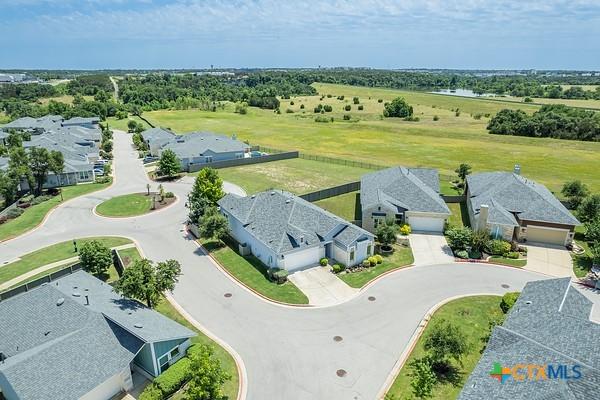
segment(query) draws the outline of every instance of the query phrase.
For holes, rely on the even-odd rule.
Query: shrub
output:
[[[378,99],[378,103],[382,103],[383,101],[383,99]]]
[[[166,192],[164,196],[166,198],[174,198],[175,196],[173,192]]]
[[[161,390],[155,384],[151,384],[147,386],[146,387],[140,395],[138,400],[162,400],[163,398],[163,394]]]
[[[470,228],[466,227],[458,227],[449,229],[445,232],[449,245],[452,249],[456,251],[460,250],[464,250],[471,245],[473,238],[473,232]]]
[[[358,108],[359,112],[360,111],[364,110],[364,106],[363,105],[359,105]]]
[[[172,365],[163,373],[154,379],[154,383],[160,390],[165,398],[168,397],[180,389],[190,378],[190,367],[191,361],[186,356]]]
[[[367,259],[371,267],[373,267],[377,265],[377,258],[373,256],[372,256]]]
[[[333,109],[331,105],[324,105],[323,108],[324,111],[327,112],[332,112]]]
[[[43,195],[41,196],[36,197],[31,201],[31,205],[37,205],[52,198],[51,196]]]
[[[287,110],[286,108],[286,113],[294,113],[294,111],[293,110],[288,108]]]
[[[8,221],[8,218],[7,217],[3,215],[4,216],[0,216],[0,225]]]
[[[345,270],[345,266],[342,264],[334,264],[332,268],[333,272],[337,274]]]
[[[510,259],[518,259],[520,255],[518,252],[515,252],[511,251],[507,253],[506,252],[506,257]]]
[[[278,268],[277,267],[273,267],[268,270],[268,275],[271,280],[277,282],[278,284],[282,284],[286,282],[288,275],[289,274],[287,270]]]
[[[331,94],[327,94],[327,98],[331,98],[333,96]]]
[[[411,229],[410,225],[406,224],[405,224],[400,227],[400,233],[405,236],[411,233]]]
[[[24,210],[22,208],[16,207],[17,208],[13,208],[6,212],[6,214],[5,214],[8,219],[13,219],[18,217],[23,214]]]
[[[300,109],[304,109],[305,107],[304,103],[303,105],[302,103],[300,106]]]
[[[105,183],[109,183],[111,179],[109,176],[100,176],[102,177],[97,177],[95,181],[97,183],[103,184]]]
[[[320,264],[321,266],[325,266],[328,265],[329,261],[327,258],[321,258],[320,260]]]
[[[466,259],[469,258],[469,253],[465,250],[459,250],[454,252],[455,256],[462,259]]]
[[[480,113],[475,114],[473,117],[475,120],[480,120],[482,118],[482,114]]]
[[[512,307],[518,298],[518,297],[520,293],[518,292],[507,292],[507,293],[503,295],[500,305],[501,310],[506,314]]]
[[[294,105],[295,104],[293,100],[292,102],[291,100],[290,105]]]
[[[360,97],[353,97],[353,104],[358,104],[360,103],[359,98]]]
[[[479,251],[475,250],[471,250],[468,254],[469,258],[472,259],[480,259],[482,257],[482,253]]]
[[[511,244],[509,242],[499,239],[495,239],[489,241],[485,247],[485,250],[488,254],[500,256],[504,255],[509,252],[510,252],[511,248]]]
[[[349,121],[351,118],[351,116],[347,114],[346,113],[343,117],[343,120]]]
[[[403,121],[414,122],[419,122],[421,118],[413,116],[410,116],[408,117],[403,118]]]
[[[438,121],[439,119],[438,115],[434,115],[433,117],[433,121]]]
[[[338,100],[344,100],[345,96],[343,95],[339,96],[338,95]]]
[[[460,115],[460,111],[456,111],[455,114],[456,117],[459,117]]]
[[[370,267],[371,265],[370,261],[367,259],[366,259],[362,261],[361,265],[366,268]]]
[[[384,260],[382,256],[378,254],[374,256],[377,262],[377,264],[382,264]]]
[[[525,97],[523,100],[523,102],[528,103],[534,102],[533,101],[533,99],[529,97]]]
[[[344,110],[346,111],[350,111],[351,109],[351,105],[347,104],[349,105],[345,105]]]
[[[332,122],[332,120],[328,117],[322,116],[318,116],[315,118],[315,122],[324,123]]]

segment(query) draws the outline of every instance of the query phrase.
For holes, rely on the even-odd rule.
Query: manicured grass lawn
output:
[[[458,227],[466,226],[470,226],[470,223],[468,215],[468,211],[465,203],[446,203],[452,213],[448,219],[448,222],[452,225]]]
[[[283,284],[279,284],[269,281],[267,274],[267,267],[259,260],[253,256],[242,256],[228,246],[221,245],[214,241],[210,241],[202,240],[201,242],[205,249],[230,273],[246,285],[267,297],[273,300],[294,304],[308,304],[308,299],[294,284],[289,281]]]
[[[15,219],[0,225],[0,241],[6,240],[18,236],[23,233],[32,229],[42,222],[47,213],[54,207],[60,204],[60,194],[49,200],[34,206],[27,208],[22,215]],[[82,184],[63,188],[63,197],[65,201],[83,195],[106,188],[111,184],[107,183],[100,184],[96,183],[90,184]]]
[[[422,357],[425,353],[423,346],[423,339],[430,330],[434,322],[443,319],[458,326],[470,345],[469,352],[462,358],[463,366],[459,367],[459,374],[458,381],[453,384],[447,381],[438,382],[434,388],[432,400],[445,400],[457,398],[466,380],[481,357],[481,351],[485,343],[481,340],[489,333],[489,321],[503,319],[503,314],[499,307],[501,296],[474,296],[454,300],[444,305],[436,311],[389,391],[388,395],[395,395],[397,399],[413,398],[409,375],[410,371],[408,364],[416,358]]]
[[[440,193],[442,194],[455,196],[461,194],[461,192],[456,190],[452,185],[451,180],[449,176],[440,176]]]
[[[512,171],[515,163],[521,164],[523,175],[546,185],[558,193],[563,183],[576,177],[586,183],[592,191],[600,191],[600,177],[591,166],[600,163],[600,143],[487,134],[486,128],[489,118],[474,119],[473,114],[493,114],[504,108],[514,108],[534,112],[540,106],[475,99],[470,99],[415,92],[325,84],[313,84],[322,94],[345,95],[352,107],[350,113],[354,121],[342,121],[344,101],[326,97],[320,102],[320,96],[301,96],[282,101],[282,114],[276,114],[269,110],[250,108],[247,115],[235,114],[231,105],[216,112],[193,110],[164,110],[143,113],[145,117],[158,126],[169,127],[178,132],[206,130],[227,134],[237,133],[239,139],[255,144],[290,150],[299,150],[307,153],[362,161],[385,165],[426,166],[439,169],[442,175],[455,176],[454,170],[461,162],[470,163],[474,172],[495,170]],[[384,104],[376,102],[378,98],[388,101],[402,95],[415,108],[415,116],[420,118],[420,122],[409,122],[394,118],[379,118]],[[334,112],[326,114],[335,118],[334,123],[317,123],[311,106],[319,103],[333,105]],[[359,96],[365,110],[360,112],[352,102],[352,96]],[[294,109],[294,113],[285,113],[286,108]],[[460,117],[455,114],[455,108],[460,108]],[[304,113],[298,108],[305,103]],[[438,121],[431,120],[435,114],[439,117]]]
[[[590,270],[592,266],[592,262],[590,249],[588,243],[582,240],[577,240],[577,244],[585,250],[585,253],[580,255],[572,255],[573,261],[573,270],[576,277],[581,278],[585,277]],[[576,233],[576,237],[581,236]]]
[[[108,217],[127,217],[141,215],[145,214],[151,211],[152,203],[152,196],[148,196],[144,193],[134,193],[115,197],[103,202],[96,207],[96,212],[100,215]]]
[[[0,284],[17,277],[27,272],[48,264],[78,256],[74,250],[72,241],[67,241],[46,247],[31,253],[22,256],[20,260],[0,267]],[[97,240],[109,247],[115,247],[126,244],[131,243],[129,239],[118,237],[91,237],[85,238],[77,239],[77,247],[80,248],[83,244],[92,240]]]
[[[136,247],[132,247],[132,248],[123,249],[118,251],[119,254],[126,268],[129,265],[133,262],[142,258],[138,251]]]
[[[414,260],[412,252],[410,248],[397,245],[393,245],[395,250],[391,255],[383,255],[384,259],[383,263],[360,272],[348,273],[341,273],[336,275],[350,286],[356,288],[360,288],[376,277],[388,271],[412,264]]]
[[[512,259],[504,257],[498,256],[492,256],[490,259],[491,262],[494,262],[511,266],[518,267],[523,267],[526,265],[527,261],[526,259]]]
[[[345,194],[321,200],[314,202],[314,204],[344,219],[348,221],[361,220],[360,192],[351,192]]]
[[[221,365],[224,370],[231,375],[231,379],[224,384],[224,394],[228,400],[236,400],[238,393],[239,380],[237,368],[234,359],[228,352],[215,342],[197,329],[191,324],[180,314],[177,311],[167,300],[163,300],[155,308],[158,312],[196,332],[198,335],[191,339],[192,344],[205,344],[210,346],[213,348],[215,357],[220,360]],[[174,398],[180,398],[175,395]]]
[[[321,162],[298,158],[294,159],[229,168],[219,169],[218,171],[223,180],[231,182],[240,186],[250,194],[269,189],[282,189],[297,194],[303,194],[333,186],[359,180],[361,176],[374,170]]]

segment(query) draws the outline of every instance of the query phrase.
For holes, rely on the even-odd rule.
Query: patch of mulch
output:
[[[175,202],[177,199],[177,197],[165,198],[163,198],[163,202],[159,201],[159,196],[156,194],[151,193],[151,197],[154,194],[157,198],[155,202],[155,208],[150,210],[152,211],[150,212],[159,210],[168,206]]]

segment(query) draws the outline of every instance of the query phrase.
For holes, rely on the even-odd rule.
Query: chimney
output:
[[[521,168],[520,164],[515,164],[514,167],[514,174],[519,175],[521,174]]]
[[[478,221],[477,230],[486,230],[486,228],[489,212],[489,206],[483,203],[480,207],[479,217]]]

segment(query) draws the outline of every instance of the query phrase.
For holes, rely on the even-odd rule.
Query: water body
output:
[[[467,97],[492,97],[497,95],[491,93],[477,94],[470,89],[441,89],[431,92],[432,93],[441,94],[454,96]]]

